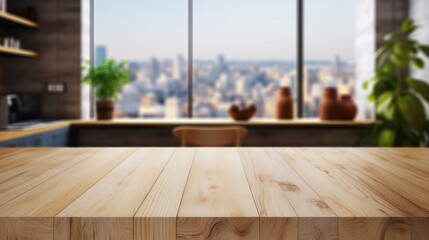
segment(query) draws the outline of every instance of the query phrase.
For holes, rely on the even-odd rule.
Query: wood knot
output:
[[[282,190],[293,192],[299,191],[301,189],[298,186],[293,183],[289,182],[283,182],[279,183],[279,184]]]
[[[311,199],[310,201],[311,203],[316,205],[318,207],[322,209],[328,209],[329,207],[326,203],[320,200],[316,199]]]

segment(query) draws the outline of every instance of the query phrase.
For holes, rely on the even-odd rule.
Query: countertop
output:
[[[300,119],[288,120],[266,119],[253,119],[249,121],[234,121],[230,119],[117,119],[113,120],[104,121],[88,120],[70,120],[55,122],[31,129],[17,130],[0,130],[0,141],[6,141],[41,133],[53,130],[71,126],[87,127],[108,126],[112,127],[116,126],[120,127],[127,126],[171,126],[192,125],[196,126],[200,125],[221,126],[237,125],[244,126],[275,126],[279,127],[284,126],[299,126],[308,127],[312,126],[327,127],[366,127],[376,122],[372,120],[338,121],[324,121],[317,119]]]
[[[97,239],[326,239],[427,239],[429,232],[429,150],[412,148],[396,149],[354,148],[84,148],[0,149],[0,239],[80,239],[90,235]]]

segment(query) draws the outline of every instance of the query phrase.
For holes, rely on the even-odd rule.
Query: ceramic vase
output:
[[[288,87],[284,87],[280,88],[279,93],[277,104],[277,112],[276,110],[277,119],[293,119],[293,100],[291,92],[291,89]]]
[[[357,112],[357,107],[350,94],[345,94],[340,96],[340,115],[342,120],[354,120],[356,116]]]
[[[337,88],[333,87],[329,87],[324,89],[323,96],[321,101],[320,110],[320,118],[323,120],[339,120],[340,118],[340,105],[338,99],[338,95]]]

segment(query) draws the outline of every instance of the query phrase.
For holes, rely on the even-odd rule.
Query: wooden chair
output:
[[[241,127],[237,127],[176,127],[173,131],[174,136],[181,140],[181,146],[184,147],[188,146],[190,144],[194,146],[222,146],[231,145],[237,147],[241,145],[241,139],[246,136],[248,132],[245,128]]]

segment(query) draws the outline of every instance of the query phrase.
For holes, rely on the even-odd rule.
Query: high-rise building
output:
[[[104,61],[107,59],[107,47],[103,45],[98,45],[96,46],[95,55],[95,65],[98,66]]]
[[[217,60],[217,65],[218,67],[220,72],[225,72],[229,69],[228,68],[225,58],[223,54],[219,54]]]
[[[149,62],[149,76],[152,84],[155,85],[158,77],[160,76],[161,72],[161,65],[158,59],[152,57]]]
[[[337,55],[334,57],[332,69],[332,74],[333,76],[336,80],[341,77],[341,72],[342,68],[341,63],[341,59],[339,55]]]
[[[183,56],[180,54],[176,56],[173,61],[172,71],[172,75],[174,79],[182,81],[183,79],[183,74],[185,65],[185,61]]]

